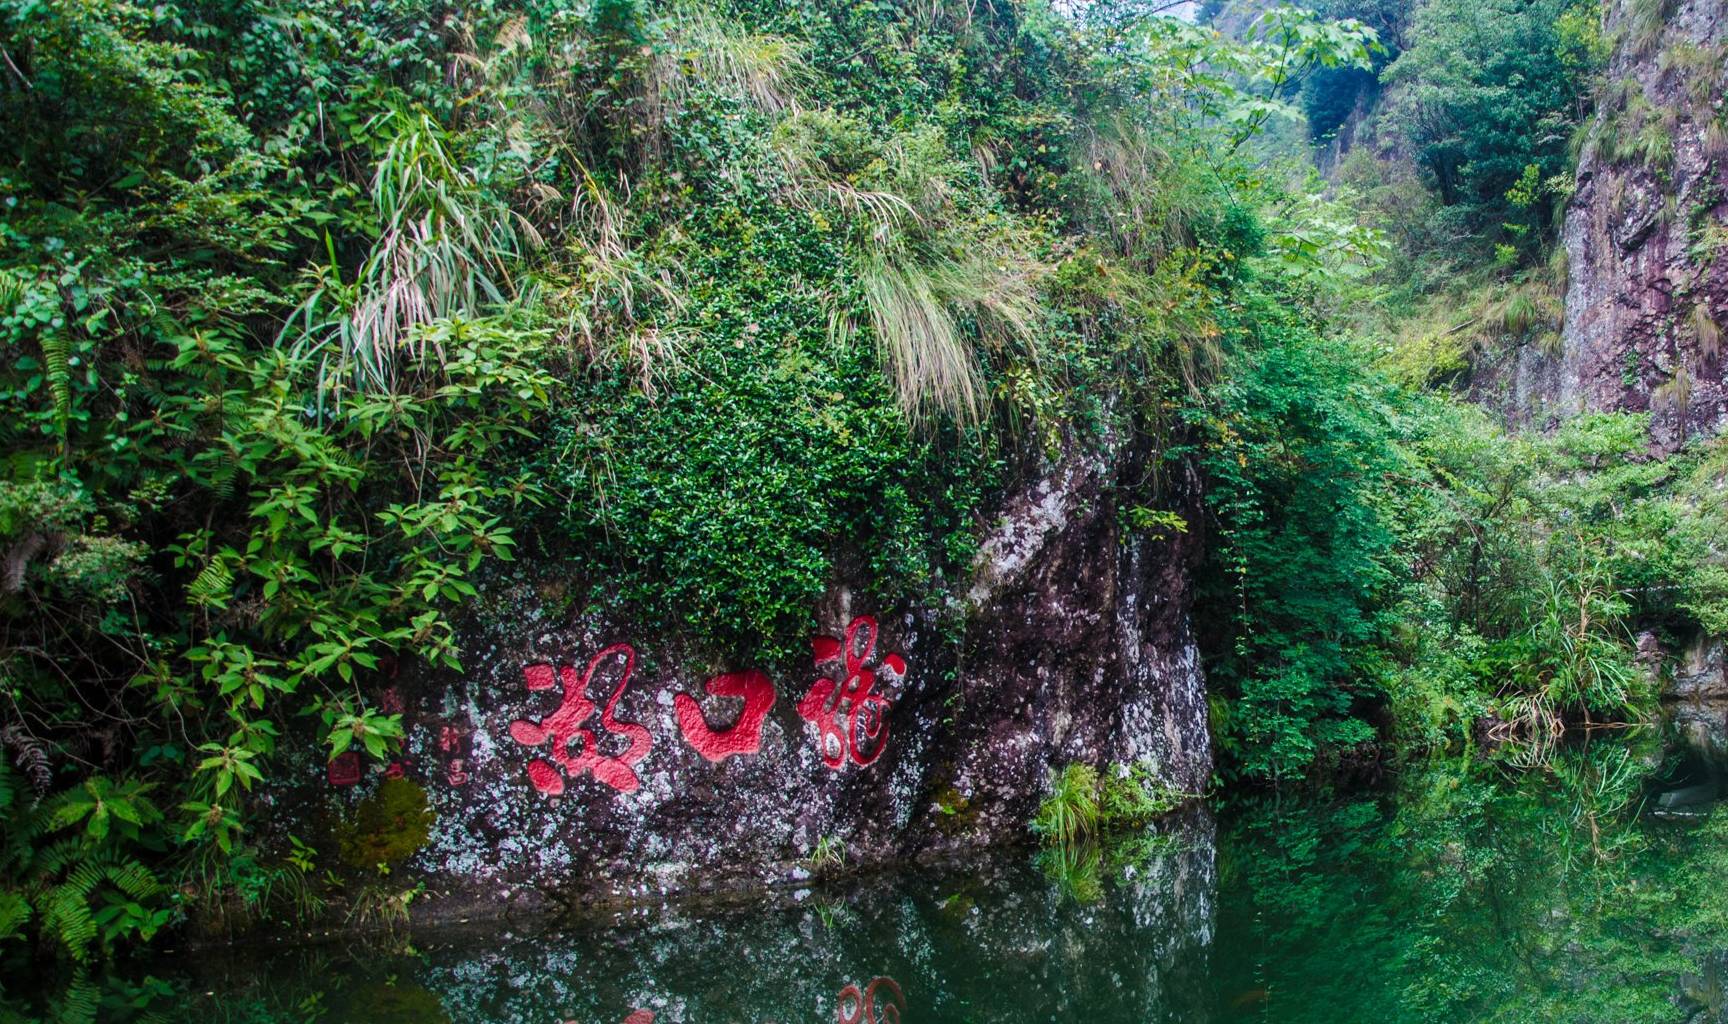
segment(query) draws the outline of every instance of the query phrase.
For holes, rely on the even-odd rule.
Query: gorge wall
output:
[[[406,666],[373,699],[402,713],[408,736],[403,756],[385,767],[346,753],[328,764],[308,750],[293,790],[281,793],[283,823],[315,821],[356,870],[395,856],[430,889],[430,916],[584,901],[588,906],[680,895],[717,895],[801,882],[841,855],[847,868],[914,859],[938,859],[986,844],[1021,840],[1053,770],[1077,761],[1116,771],[1139,765],[1165,786],[1198,794],[1212,772],[1204,686],[1189,620],[1188,570],[1199,544],[1192,533],[1155,541],[1122,529],[1115,491],[1119,483],[1145,474],[1142,455],[1107,444],[1069,454],[1001,500],[973,576],[945,620],[964,622],[957,638],[934,608],[869,606],[855,580],[838,579],[815,614],[820,624],[807,672],[773,677],[748,665],[710,666],[672,637],[645,635],[627,622],[547,612],[560,585],[556,566],[543,566],[489,588],[465,628],[464,674]]]
[[[1666,23],[1641,22],[1633,4],[1616,4],[1608,25],[1618,42],[1608,70],[1611,87],[1581,158],[1576,189],[1565,218],[1563,240],[1569,259],[1562,348],[1554,381],[1560,411],[1623,410],[1652,412],[1652,447],[1670,452],[1691,436],[1716,434],[1728,420],[1728,390],[1724,384],[1721,351],[1722,325],[1728,324],[1728,268],[1719,257],[1728,238],[1728,124],[1723,102],[1728,9],[1714,0],[1688,0],[1668,5]]]
[[[1605,93],[1583,143],[1573,194],[1566,208],[1561,239],[1568,261],[1559,351],[1523,344],[1487,374],[1488,387],[1472,382],[1472,394],[1498,393],[1496,405],[1514,424],[1542,427],[1583,411],[1649,412],[1651,453],[1671,454],[1690,440],[1718,435],[1728,423],[1728,384],[1724,380],[1721,338],[1728,316],[1728,267],[1721,259],[1728,244],[1728,152],[1728,7],[1715,0],[1672,0],[1659,4],[1613,3],[1608,6],[1607,35],[1613,42]],[[1728,725],[1721,638],[1699,635],[1682,641],[1661,669],[1674,723],[1701,749],[1720,750]]]

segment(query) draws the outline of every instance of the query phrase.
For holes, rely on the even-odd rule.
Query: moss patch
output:
[[[979,815],[978,809],[953,785],[949,784],[938,792],[934,798],[934,809],[938,817],[938,828],[944,835],[953,836],[967,835],[975,829]]]
[[[400,863],[418,851],[427,841],[433,818],[424,789],[409,779],[386,779],[375,793],[361,802],[351,817],[345,819],[337,828],[335,836],[342,861],[350,867],[368,869]]]
[[[450,1019],[437,995],[422,986],[410,984],[374,984],[366,987],[354,993],[349,1002],[352,1009],[365,1011],[364,1019],[377,1024],[448,1024]]]

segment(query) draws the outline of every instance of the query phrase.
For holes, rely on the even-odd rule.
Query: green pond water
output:
[[[676,1022],[895,1024],[918,1022],[1183,1022],[1728,1021],[1728,806],[1718,806],[1721,772],[1705,755],[1625,737],[1564,751],[1535,769],[1478,759],[1408,771],[1378,790],[1320,798],[1259,799],[1184,815],[1152,831],[1061,858],[1021,851],[989,856],[960,870],[901,872],[783,894],[772,903],[734,910],[655,909],[622,921],[560,928],[553,922],[435,932],[385,944],[328,945],[250,955],[178,957],[154,965],[177,1022],[472,1022],[476,1024],[672,1024]]]

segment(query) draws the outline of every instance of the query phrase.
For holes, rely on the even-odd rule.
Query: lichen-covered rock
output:
[[[1717,764],[1728,764],[1728,701],[1695,700],[1673,704],[1668,710],[1669,725],[1690,750]]]
[[[803,882],[813,874],[902,860],[950,856],[987,844],[1022,839],[1052,770],[1071,762],[1146,765],[1165,786],[1197,794],[1212,772],[1203,682],[1189,623],[1188,572],[1199,538],[1183,533],[1159,541],[1125,530],[1117,508],[1118,482],[1146,480],[1145,455],[1108,444],[1073,452],[1004,500],[986,535],[976,573],[951,609],[869,607],[858,595],[862,580],[840,580],[814,612],[821,627],[806,670],[772,677],[750,665],[706,665],[674,637],[643,634],[628,624],[564,608],[552,566],[485,591],[463,636],[464,674],[407,665],[373,700],[404,715],[406,750],[387,771],[423,785],[435,818],[423,843],[398,873],[426,881],[431,898],[415,905],[430,916],[581,901],[587,907],[673,895],[712,896]],[[354,805],[375,800],[386,769],[350,759],[330,764],[308,749],[297,794],[280,794],[284,830],[308,814],[363,822]],[[1198,484],[1190,478],[1168,489],[1194,497]]]
[[[1689,436],[1715,434],[1728,422],[1728,386],[1724,385],[1720,334],[1728,324],[1728,181],[1728,131],[1722,97],[1728,73],[1728,11],[1718,0],[1681,0],[1657,37],[1631,28],[1630,4],[1617,4],[1611,27],[1620,39],[1607,78],[1621,89],[1605,101],[1579,166],[1576,191],[1566,215],[1563,238],[1569,258],[1563,346],[1553,405],[1561,413],[1589,410],[1651,411],[1653,449],[1671,452]],[[1550,396],[1532,393],[1526,404],[1534,407]],[[1623,145],[1629,139],[1648,140],[1648,145]]]

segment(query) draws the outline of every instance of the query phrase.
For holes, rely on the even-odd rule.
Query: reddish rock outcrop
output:
[[[1619,41],[1609,71],[1610,90],[1585,149],[1563,231],[1570,267],[1557,401],[1558,411],[1611,410],[1651,411],[1653,449],[1671,452],[1691,436],[1716,434],[1728,421],[1728,386],[1724,385],[1721,334],[1728,325],[1728,134],[1722,93],[1728,76],[1728,7],[1717,0],[1684,0],[1674,6],[1660,32],[1639,29],[1630,4],[1617,3],[1609,28]]]

